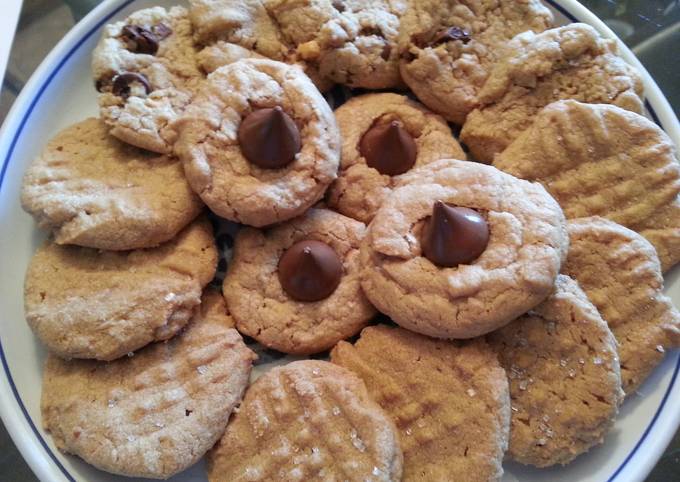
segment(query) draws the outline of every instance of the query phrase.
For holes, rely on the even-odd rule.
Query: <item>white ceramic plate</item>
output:
[[[95,95],[89,69],[90,55],[104,24],[123,18],[133,11],[158,4],[169,6],[177,2],[162,0],[109,0],[94,10],[59,43],[36,71],[16,102],[0,133],[0,305],[3,309],[0,313],[0,414],[14,441],[37,476],[44,481],[78,480],[97,481],[129,480],[98,471],[75,457],[65,456],[56,450],[50,438],[41,428],[39,408],[42,364],[45,353],[24,320],[22,282],[31,255],[45,236],[36,229],[32,219],[21,210],[19,199],[21,178],[29,162],[58,130],[97,112]],[[626,401],[614,428],[603,444],[566,467],[537,471],[508,462],[504,481],[642,481],[662,453],[680,424],[680,383],[677,379],[680,366],[680,352],[671,352],[654,372],[640,390]],[[619,41],[623,57],[641,70],[644,79],[649,115],[666,130],[676,144],[680,146],[680,125],[660,90],[629,50]],[[579,20],[593,26],[604,36],[615,38],[614,34],[595,16],[574,0],[548,1],[560,25]],[[680,268],[666,277],[667,292],[680,305]],[[171,480],[205,481],[203,467],[200,463]]]

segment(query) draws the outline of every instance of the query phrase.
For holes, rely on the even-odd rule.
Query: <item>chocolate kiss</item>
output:
[[[342,263],[336,252],[328,245],[322,242],[314,240],[303,240],[290,247],[279,260],[278,273],[279,280],[285,292],[294,299],[300,301],[316,301],[324,299],[331,295],[339,284],[342,274]]]
[[[393,176],[406,172],[415,164],[417,148],[413,138],[400,122],[393,121],[389,123],[377,124],[370,128],[363,136],[360,142],[359,149],[361,154],[366,160],[368,166],[376,169],[382,174]]]
[[[425,257],[438,266],[447,267],[454,267],[461,264],[468,264],[478,258],[485,251],[489,238],[489,230],[486,222],[477,211],[463,207],[452,207],[441,201],[435,201],[432,215],[424,228],[422,243],[422,251]]]
[[[254,111],[243,119],[238,131],[238,140],[242,151],[247,160],[261,168],[276,169],[284,167],[293,161],[296,155],[301,149],[300,133],[294,121],[278,106],[274,108],[267,108]]]

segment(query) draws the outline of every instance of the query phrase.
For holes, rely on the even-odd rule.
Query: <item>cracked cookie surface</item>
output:
[[[327,103],[311,82],[298,67],[270,60],[244,59],[222,67],[210,74],[203,88],[185,112],[179,124],[180,134],[176,149],[184,164],[185,172],[190,184],[212,211],[226,219],[258,227],[280,222],[300,215],[322,198],[329,184],[336,178],[340,154],[340,138],[335,119]],[[279,107],[292,119],[300,133],[301,149],[290,164],[280,169],[264,169],[253,164],[246,159],[239,144],[238,131],[243,118],[255,110]]]
[[[637,71],[618,56],[615,40],[602,38],[590,25],[575,23],[536,34],[527,32],[518,35],[509,43],[504,59],[497,63],[479,94],[480,106],[470,113],[461,132],[461,140],[469,147],[474,158],[487,163],[493,161],[494,156],[502,151],[528,127],[542,108],[553,102],[564,99],[573,99],[584,103],[612,104],[637,113],[643,112],[643,84]]]
[[[551,27],[553,18],[549,10],[537,0],[498,0],[494,1],[478,0],[418,0],[411,3],[407,12],[402,18],[399,42],[401,75],[406,83],[426,106],[453,122],[463,124],[468,113],[478,105],[477,96],[496,61],[503,58],[507,42],[519,33],[530,30],[538,33]],[[455,29],[450,36],[438,35],[451,28]]]
[[[170,339],[188,322],[200,301],[201,291],[214,277],[217,260],[217,253],[210,223],[204,219],[199,219],[184,230],[173,240],[155,248],[122,252],[109,252],[72,246],[59,246],[48,240],[36,253],[29,264],[25,280],[24,292],[26,319],[35,333],[50,350],[65,358],[92,358],[110,360],[123,356],[153,341]]]
[[[443,338],[471,338],[499,328],[539,303],[549,295],[567,250],[568,244],[564,215],[557,204],[542,186],[515,178],[492,167],[466,161],[442,160],[423,166],[404,177],[403,183],[377,212],[361,245],[362,285],[367,297],[377,308],[403,327],[426,335]],[[489,225],[489,240],[486,249],[475,261],[452,268],[441,268],[422,255],[421,238],[424,223],[431,214],[436,201],[478,210]]]
[[[255,356],[246,346],[227,315],[222,297],[217,292],[205,292],[199,312],[192,319],[185,331],[166,343],[155,343],[129,357],[107,363],[88,360],[63,360],[49,354],[44,371],[41,405],[42,423],[60,450],[77,455],[98,468],[113,473],[135,477],[168,478],[197,462],[222,434],[232,411],[239,402],[246,386]]]
[[[177,136],[174,122],[188,103],[203,77],[198,67],[188,12],[184,7],[173,7],[167,10],[159,6],[135,12],[123,21],[107,25],[100,41],[93,53],[92,70],[99,92],[100,115],[110,128],[111,134],[130,144],[159,153],[171,153]],[[144,76],[142,80],[117,84],[116,77],[127,73]],[[143,33],[131,31],[130,27],[144,28]],[[148,85],[144,86],[144,79]]]
[[[560,204],[568,219],[596,215],[608,218],[641,234],[651,242],[657,250],[663,271],[667,271],[680,260],[680,165],[673,142],[663,130],[647,118],[612,105],[580,103],[576,101],[568,100],[553,103],[542,110],[535,118],[532,125],[495,159],[494,166],[515,176],[542,184]]]
[[[443,158],[451,158],[465,160],[466,156],[443,119],[407,97],[390,93],[380,93],[354,97],[335,111],[336,117],[342,138],[342,151],[339,176],[329,190],[329,205],[343,214],[366,223],[370,222],[378,208],[403,176],[399,175],[392,176],[384,174],[369,166],[359,147],[362,138],[367,131],[376,124],[387,124],[394,121],[399,122],[412,137],[416,145],[417,153],[413,169]]]
[[[40,227],[54,230],[55,241],[60,244],[72,244],[108,250],[125,250],[155,246],[172,238],[201,212],[203,204],[187,183],[181,163],[176,158],[149,153],[125,144],[111,136],[100,119],[90,118],[64,129],[55,136],[28,168],[23,179],[21,198],[23,208],[35,217]]]
[[[376,312],[366,299],[360,287],[359,245],[365,233],[365,224],[331,211],[322,209],[310,209],[305,215],[266,231],[247,228],[240,230],[235,241],[233,258],[223,285],[223,292],[230,310],[236,321],[239,331],[254,338],[265,346],[287,353],[300,354],[316,353],[330,348],[338,341],[354,335],[366,325]],[[294,300],[283,290],[277,273],[279,260],[285,251],[295,243],[307,239],[321,241],[332,247],[342,261],[343,273],[339,285],[331,295],[319,301],[303,302]]]
[[[665,350],[680,347],[680,314],[671,301],[663,292],[664,281],[660,269],[660,265],[653,246],[644,238],[635,232],[606,219],[594,217],[569,220],[567,225],[570,238],[570,249],[563,270],[577,281],[604,318],[617,340],[623,385],[626,394],[631,394],[663,359]]]
[[[555,290],[546,300],[521,317],[487,337],[509,377],[512,412],[508,456],[521,463],[544,467],[568,463],[594,446],[603,442],[604,437],[612,426],[623,398],[616,340],[606,323],[575,281],[567,276],[559,275],[556,281]]]
[[[327,362],[304,359],[270,370],[255,381],[247,391],[239,410],[229,424],[224,435],[208,456],[208,479],[212,482],[243,480],[259,481],[280,480],[342,480],[384,482],[395,482],[401,480],[402,468],[402,455],[396,429],[387,415],[370,397],[363,382],[348,370]]]
[[[355,345],[342,341],[331,351],[331,361],[353,371],[364,381],[370,395],[394,421],[399,432],[404,458],[403,481],[462,480],[473,482],[500,480],[503,473],[502,462],[509,438],[510,404],[507,378],[494,353],[484,341],[454,342],[433,339],[398,328],[377,326],[365,328]]]

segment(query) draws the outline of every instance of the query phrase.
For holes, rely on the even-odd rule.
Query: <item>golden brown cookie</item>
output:
[[[199,219],[184,230],[174,239],[156,248],[123,252],[109,252],[72,246],[60,246],[48,240],[34,255],[26,273],[24,291],[26,319],[33,331],[52,352],[64,358],[92,358],[110,360],[123,356],[153,341],[169,339],[186,325],[200,302],[202,289],[212,280],[216,270],[217,254],[211,224],[205,219]]]
[[[399,328],[376,326],[364,329],[359,340],[353,345],[341,341],[331,352],[331,361],[351,370],[363,380],[371,396],[393,419],[399,431],[404,457],[403,481],[465,480],[470,482],[500,480],[503,472],[502,461],[509,437],[510,405],[507,379],[493,351],[481,340],[466,342],[451,342],[431,339]]]
[[[495,159],[494,166],[520,178],[540,182],[561,205],[567,218],[574,218],[598,215],[612,220],[642,234],[655,246],[664,272],[680,261],[680,165],[673,143],[663,130],[647,118],[612,105],[588,104],[567,100],[553,103],[543,109],[535,118],[532,125]]]
[[[601,443],[612,425],[624,396],[621,386],[621,378],[616,340],[604,320],[575,281],[564,275],[559,275],[552,295],[528,313],[488,336],[488,341],[498,354],[501,364],[510,378],[510,393],[512,412],[508,456],[516,461],[541,467],[568,463],[594,446]]]
[[[111,134],[130,144],[159,153],[172,153],[177,134],[174,123],[188,103],[204,77],[197,65],[196,50],[192,36],[192,27],[185,7],[176,6],[166,10],[160,6],[137,11],[122,21],[106,25],[100,41],[93,53],[92,70],[99,95],[100,116],[110,128]]]
[[[322,198],[327,188],[337,175],[340,153],[340,138],[334,116],[327,103],[305,74],[298,67],[265,59],[243,59],[222,67],[212,73],[179,122],[180,138],[175,147],[183,163],[189,183],[213,212],[227,219],[249,225],[259,227],[287,220],[300,215]],[[272,113],[264,120],[253,117],[268,112]],[[276,165],[266,165],[261,161],[276,161]]]
[[[658,259],[652,245],[640,235],[611,221],[596,217],[569,220],[568,225],[570,240],[570,249],[563,271],[576,280],[600,312],[618,341],[622,380],[624,391],[629,394],[636,390],[654,368],[663,359],[665,350],[680,347],[680,314],[671,301],[663,292],[663,280]]]
[[[373,481],[400,481],[402,472],[402,455],[396,429],[387,415],[370,397],[363,382],[346,369],[324,361],[304,360],[275,368],[261,376],[248,390],[240,407],[223,436],[208,457],[208,478],[211,482],[240,480],[261,481],[281,480],[290,481],[332,480]]]
[[[506,45],[516,35],[524,31],[542,32],[552,26],[553,15],[539,0],[503,0],[491,2],[480,0],[418,0],[412,2],[402,18],[399,39],[400,69],[403,79],[424,104],[447,119],[458,124],[463,124],[468,113],[478,105],[478,94],[496,61],[504,58]]]
[[[499,328],[544,300],[551,292],[568,246],[565,219],[559,206],[540,185],[517,179],[490,166],[465,161],[441,160],[424,166],[406,175],[402,187],[397,188],[377,212],[361,245],[362,285],[367,297],[377,308],[403,327],[430,336],[445,338],[471,338]],[[423,249],[423,240],[437,200],[456,208],[472,208],[488,227],[488,244],[481,246],[481,255],[470,261],[449,267],[433,262]],[[460,236],[453,232],[454,243],[444,252],[454,253],[463,248],[454,241]]]
[[[365,297],[360,286],[359,245],[365,233],[364,224],[335,212],[323,209],[310,209],[305,215],[266,231],[247,228],[240,230],[235,241],[233,258],[223,285],[223,291],[230,311],[236,321],[239,331],[254,338],[267,347],[291,354],[307,354],[319,352],[330,348],[338,341],[349,337],[360,331],[376,313]],[[338,255],[341,271],[337,287],[327,296],[315,301],[296,300],[281,286],[280,261],[286,252],[302,240],[315,240],[326,244]],[[324,277],[320,273],[311,284],[317,287]]]
[[[527,32],[518,35],[510,42],[502,60],[495,66],[479,94],[479,107],[469,114],[461,132],[461,139],[470,149],[472,155],[476,160],[489,163],[526,129],[530,126],[536,115],[545,106],[561,99],[572,99],[587,103],[612,104],[640,114],[643,109],[643,84],[637,71],[617,55],[616,40],[602,38],[595,29],[585,24],[575,23],[536,34]]]
[[[34,216],[40,227],[53,230],[57,244],[71,244],[109,250],[124,250],[156,246],[172,238],[201,212],[204,205],[190,187],[185,177],[181,163],[175,158],[154,154],[126,145],[109,135],[105,125],[100,119],[90,118],[64,129],[51,139],[41,153],[31,164],[24,175],[21,196],[22,207]]]
[[[342,138],[342,155],[338,178],[329,189],[328,204],[343,214],[366,223],[370,222],[379,207],[405,173],[422,165],[444,158],[451,158],[465,160],[466,156],[443,119],[405,96],[389,93],[379,93],[354,97],[335,111],[336,117]],[[378,130],[378,134],[365,145],[366,139]],[[384,156],[386,166],[382,166],[380,156]]]
[[[132,356],[111,362],[76,360],[66,361],[49,354],[44,371],[41,405],[42,423],[60,450],[77,455],[96,467],[109,472],[133,477],[168,478],[197,462],[222,434],[232,411],[239,402],[247,384],[255,355],[246,347],[227,315],[222,297],[217,292],[205,292],[199,313],[194,317],[185,331],[168,342],[152,344]]]

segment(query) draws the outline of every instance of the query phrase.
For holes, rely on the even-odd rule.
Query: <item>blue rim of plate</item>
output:
[[[15,147],[24,128],[35,107],[52,80],[61,70],[64,65],[81,46],[110,19],[136,0],[127,0],[104,17],[82,37],[75,44],[59,62],[40,87],[37,93],[24,114],[11,142],[0,172],[0,191]],[[70,481],[75,482],[76,480],[63,465],[55,454],[50,448],[33,421],[20,397],[9,368],[1,341],[0,339],[0,357],[2,365],[17,403],[27,422],[44,449],[66,478]],[[661,413],[674,386],[680,369],[680,353],[669,385],[654,415],[639,440],[631,451],[606,482],[611,482],[617,477],[632,458],[646,439]],[[544,0],[574,23],[578,21],[572,14],[552,0]],[[646,99],[645,104],[655,123],[661,126],[657,115],[650,103]]]

